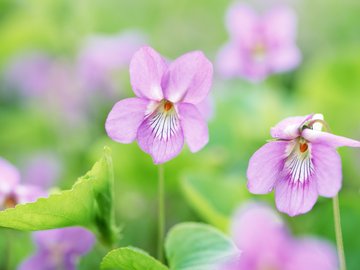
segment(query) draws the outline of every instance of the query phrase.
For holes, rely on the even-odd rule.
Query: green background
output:
[[[214,116],[209,123],[210,133],[210,143],[200,153],[192,154],[186,149],[176,158],[165,165],[166,191],[167,229],[181,221],[205,221],[225,230],[233,211],[246,199],[267,200],[274,206],[272,196],[253,196],[245,189],[246,171],[249,158],[270,137],[269,128],[285,117],[318,112],[323,113],[333,132],[340,135],[360,139],[360,1],[295,0],[290,2],[298,12],[299,27],[298,42],[303,54],[303,62],[295,71],[272,76],[262,83],[254,85],[239,79],[224,81],[216,75],[212,91],[215,108]],[[150,45],[167,57],[174,58],[190,50],[202,50],[213,61],[218,50],[228,39],[224,24],[224,15],[230,2],[213,0],[181,1],[160,0],[156,1],[64,0],[0,0],[0,74],[12,58],[26,51],[39,50],[74,63],[83,39],[93,33],[116,33],[129,29],[140,29],[148,35]],[[124,93],[119,93],[119,98],[108,101],[97,109],[97,114],[80,129],[75,132],[67,129],[66,136],[60,126],[54,125],[52,119],[35,104],[30,104],[8,95],[5,84],[0,82],[0,155],[18,165],[22,157],[43,150],[55,151],[64,164],[59,184],[60,188],[69,188],[79,176],[84,174],[100,156],[104,145],[108,145],[112,149],[115,172],[115,201],[117,223],[122,227],[122,237],[118,244],[119,247],[130,245],[142,248],[154,256],[156,248],[156,217],[157,168],[152,163],[151,158],[140,150],[136,143],[123,145],[112,142],[105,134],[104,121],[113,104],[122,96],[132,96],[127,72],[123,79]],[[360,221],[360,153],[355,149],[340,149],[343,163],[344,182],[340,195],[345,250],[349,269],[357,269],[360,264],[360,236],[358,232]],[[296,235],[318,235],[334,242],[331,200],[320,198],[313,210],[305,215],[293,218],[284,217]],[[13,267],[33,251],[30,234],[1,229],[0,234],[0,249],[9,250],[10,258]],[[80,261],[80,269],[95,269],[108,250],[99,244]],[[251,1],[264,10],[271,1]],[[0,264],[4,264],[5,259],[1,259]]]

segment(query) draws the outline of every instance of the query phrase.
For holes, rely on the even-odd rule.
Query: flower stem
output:
[[[346,270],[346,266],[345,255],[344,250],[342,233],[341,224],[340,214],[339,201],[338,195],[336,195],[333,199],[333,209],[334,219],[335,229],[337,248],[340,266],[340,270]]]
[[[162,262],[164,261],[163,246],[164,242],[165,226],[165,205],[164,192],[164,169],[163,165],[159,165],[158,168],[158,252],[157,256],[160,261]]]
[[[11,258],[12,240],[12,233],[10,229],[5,229],[6,239],[6,243],[4,255],[5,257],[5,264],[4,266],[6,270],[11,270]]]

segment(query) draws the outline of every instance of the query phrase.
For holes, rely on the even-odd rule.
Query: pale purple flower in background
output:
[[[288,71],[294,68],[300,63],[301,57],[300,52],[295,43],[297,26],[295,13],[290,7],[280,6],[272,9],[262,16],[260,16],[249,6],[240,3],[236,3],[229,8],[226,19],[226,23],[230,37],[230,41],[220,50],[217,60],[218,72],[225,77],[241,77],[253,81],[257,81],[265,79],[270,74]]]
[[[117,87],[114,84],[114,76],[118,77],[118,73],[127,69],[129,65],[132,55],[146,43],[147,37],[141,32],[133,30],[111,35],[95,35],[86,39],[80,50],[78,61],[78,67],[79,75],[86,88],[93,90],[101,90],[102,93],[108,93],[113,95]]]
[[[53,63],[53,59],[44,53],[38,52],[33,52],[31,53],[27,53],[21,54],[12,59],[5,70],[5,80],[8,85],[12,88],[19,90],[21,94],[26,97],[40,96],[48,89],[49,85],[49,77]]]
[[[24,183],[39,186],[45,189],[48,189],[54,186],[59,179],[61,171],[61,162],[55,154],[51,152],[41,152],[28,156],[24,162],[24,166],[22,166],[22,171],[21,175]]]
[[[27,203],[32,202],[36,200],[40,197],[46,197],[47,193],[40,187],[34,185],[20,184],[20,174],[16,167],[4,159],[0,158],[0,210],[14,207],[18,204]]]
[[[42,98],[47,112],[51,112],[56,119],[61,125],[66,124],[73,127],[78,127],[86,122],[88,109],[89,96],[85,89],[81,85],[80,81],[76,73],[73,64],[63,59],[57,59],[53,64],[49,78],[49,88]]]
[[[43,231],[33,233],[33,238],[37,248],[37,252],[26,260],[19,266],[18,270],[56,270],[60,269],[65,270],[75,270],[78,263],[79,258],[89,252],[92,248],[95,242],[95,236],[89,231],[80,227],[69,227],[71,228],[66,228]]]
[[[238,255],[228,259],[225,263],[221,263],[220,270],[252,270],[267,269],[290,270],[336,270],[338,265],[336,252],[333,246],[325,241],[310,237],[302,238],[293,238],[280,218],[266,205],[251,203],[242,207],[233,218],[232,227],[232,233],[235,243],[240,250]]]
[[[43,53],[30,53],[24,54],[17,57],[10,63],[5,72],[6,76],[6,81],[9,86],[13,87],[25,97],[29,100],[35,103],[36,107],[41,109],[48,114],[55,120],[61,122],[61,125],[67,124],[71,126],[81,123],[86,118],[88,98],[89,97],[83,88],[72,64],[63,59],[50,58]]]
[[[150,47],[144,47],[135,53],[130,64],[130,74],[131,84],[136,97],[122,100],[115,104],[106,121],[106,130],[109,136],[114,140],[121,143],[130,143],[137,140],[141,149],[152,156],[154,163],[163,163],[177,156],[183,147],[185,139],[192,152],[197,152],[208,143],[208,127],[203,115],[199,111],[198,107],[207,97],[211,87],[213,71],[212,65],[202,52],[198,51],[186,53],[169,64],[165,61],[163,57]]]
[[[247,172],[249,191],[255,194],[264,194],[275,190],[275,199],[277,208],[288,215],[293,216],[310,211],[316,202],[319,195],[326,197],[332,197],[336,196],[340,189],[342,184],[342,171],[341,160],[336,148],[341,146],[360,147],[360,142],[358,141],[335,135],[322,131],[323,127],[328,125],[323,121],[323,115],[319,114],[311,114],[311,115],[286,118],[271,129],[271,135],[274,139],[263,146],[251,157]]]

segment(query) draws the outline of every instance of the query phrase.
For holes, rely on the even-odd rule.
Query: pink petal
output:
[[[302,136],[309,141],[313,143],[319,143],[331,146],[332,147],[340,147],[344,146],[353,147],[360,147],[360,141],[355,140],[325,132],[309,129],[304,129],[302,133]]]
[[[170,65],[164,81],[166,81],[166,85],[164,93],[165,98],[175,103],[180,101],[188,103],[197,104],[203,101],[208,95],[212,84],[213,68],[211,63],[201,51],[193,51],[185,54],[178,58],[172,63]]]
[[[41,251],[39,251],[39,252],[31,256],[26,259],[18,266],[18,270],[47,270],[52,268],[54,264],[50,261],[49,263],[49,254],[45,252]]]
[[[291,216],[293,216],[305,213],[311,210],[315,203],[318,197],[317,186],[315,180],[310,178],[310,179],[304,183],[300,182],[292,183],[290,179],[285,178],[277,182],[275,188],[275,197],[276,205],[279,211],[286,213]]]
[[[324,241],[309,238],[300,240],[296,243],[291,258],[288,262],[288,267],[285,267],[285,269],[297,270],[301,270],[305,269],[310,270],[334,270],[338,269],[338,262],[336,253],[335,249],[331,244]]]
[[[134,92],[138,97],[143,98],[159,101],[163,98],[163,94],[161,85],[164,74],[167,68],[166,62],[159,53],[150,47],[145,46],[138,50],[134,55],[131,60],[130,67],[130,78],[132,87]]]
[[[232,228],[233,233],[236,243],[243,253],[239,261],[239,269],[260,269],[268,267],[279,269],[283,264],[283,262],[289,254],[289,250],[292,242],[287,230],[279,217],[275,212],[265,205],[253,203],[253,204],[246,205],[239,211],[234,220]]]
[[[232,43],[229,43],[222,47],[217,57],[217,68],[220,75],[226,78],[229,78],[239,76],[241,72],[243,69],[242,56],[241,58],[240,50],[236,45]]]
[[[21,204],[34,202],[41,197],[46,197],[49,195],[44,190],[36,186],[30,185],[20,185],[18,186],[17,186],[14,192],[15,196],[16,195],[18,205],[19,204]]]
[[[182,103],[178,105],[178,109],[180,117],[181,124],[183,131],[185,139],[191,151],[192,152],[196,152],[203,148],[207,144],[209,140],[208,126],[204,118],[197,108],[193,105],[188,103]]]
[[[108,136],[114,140],[121,143],[130,143],[135,140],[137,133],[138,128],[144,119],[146,111],[149,101],[144,99],[136,98],[129,98],[120,101],[115,104],[108,116],[106,122],[105,126]]]
[[[168,139],[164,139],[156,137],[150,124],[150,116],[143,121],[138,130],[137,136],[137,140],[140,147],[143,151],[151,155],[155,164],[160,164],[168,161],[175,157],[180,153],[182,148],[184,144],[184,137],[183,132],[181,128],[172,136]]]
[[[261,246],[271,244],[276,244],[272,241],[268,240],[276,235],[275,242],[282,242],[283,238],[281,235],[285,235],[286,231],[285,227],[279,216],[269,207],[264,204],[258,203],[247,203],[237,211],[233,219],[231,229],[233,237],[239,249],[248,252],[258,252],[258,248]]]
[[[2,192],[4,194],[11,192],[19,183],[20,181],[20,174],[16,167],[6,160],[0,157],[0,196]]]
[[[252,82],[259,82],[265,79],[269,75],[270,71],[268,66],[266,62],[258,62],[254,61],[251,57],[250,58],[247,52],[245,54],[245,52],[242,54],[243,68],[240,72],[240,76]]]
[[[327,197],[334,197],[338,193],[341,188],[342,180],[342,172],[341,159],[339,155],[335,149],[331,147],[325,145],[317,144],[312,144],[312,159],[314,166],[315,172],[313,177],[317,184],[317,188],[319,195]]]
[[[264,27],[265,35],[270,45],[276,46],[278,45],[291,43],[295,40],[297,27],[297,20],[296,13],[291,8],[283,6],[285,7],[278,7],[272,10],[263,17],[262,23]]]
[[[257,37],[258,31],[258,26],[260,21],[257,15],[252,8],[246,5],[240,3],[236,3],[230,7],[227,14],[226,21],[227,27],[231,37],[241,44],[246,47],[251,47]]]
[[[64,228],[48,230],[35,232],[33,235],[34,240],[40,250],[50,250],[54,248],[54,246],[62,246],[67,248],[64,251],[68,254],[77,255],[81,255],[85,254],[91,250],[95,242],[95,238],[93,234],[88,230],[81,227],[68,227]]]
[[[282,141],[277,141],[273,142],[270,142],[261,147],[258,151],[256,151],[249,161],[249,165],[247,171],[248,184],[247,185],[250,192],[256,194],[263,194],[268,193],[272,190],[275,183],[279,178],[284,163],[286,146],[287,146],[288,142]]]
[[[288,45],[290,46],[283,47],[273,50],[269,53],[269,58],[268,63],[269,61],[270,69],[274,72],[282,72],[290,70],[298,66],[301,60],[301,54],[299,49],[294,45]]]
[[[215,109],[214,99],[209,95],[205,100],[198,104],[196,106],[200,113],[201,113],[205,120],[209,121],[210,120],[214,117],[214,113]]]
[[[300,128],[303,123],[312,117],[312,115],[306,115],[308,116],[303,116],[289,117],[283,120],[277,124],[272,128],[270,132],[272,137],[275,138],[279,139],[290,140],[300,136]]]

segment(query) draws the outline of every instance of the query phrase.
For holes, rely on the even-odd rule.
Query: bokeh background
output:
[[[156,0],[76,0],[0,0],[0,155],[13,163],[26,175],[28,163],[40,156],[50,155],[56,169],[51,187],[70,188],[79,176],[83,175],[99,157],[105,144],[112,148],[116,176],[115,193],[117,222],[122,228],[122,237],[117,246],[136,246],[154,254],[156,246],[157,168],[152,163],[151,158],[140,150],[136,143],[123,145],[112,142],[105,133],[104,124],[108,112],[119,99],[133,95],[130,87],[126,56],[121,63],[106,74],[106,80],[97,85],[92,80],[96,75],[80,76],[82,65],[83,57],[95,36],[105,36],[109,39],[128,35],[134,39],[135,44],[149,44],[171,60],[190,50],[202,50],[213,62],[219,49],[229,38],[224,25],[225,12],[231,2],[214,0],[180,1]],[[298,68],[291,72],[271,76],[262,83],[253,84],[241,79],[222,80],[216,73],[212,90],[213,115],[209,121],[210,143],[200,153],[192,154],[186,149],[179,156],[165,165],[167,228],[181,221],[204,221],[226,231],[232,213],[241,203],[250,199],[266,200],[273,206],[272,195],[253,197],[246,189],[246,170],[249,158],[270,137],[269,128],[287,116],[322,112],[334,133],[360,140],[360,2],[355,0],[309,0],[267,1],[250,2],[258,10],[265,10],[278,3],[292,6],[298,14],[298,43],[303,55],[303,61]],[[345,250],[349,269],[358,269],[360,262],[360,172],[360,153],[355,149],[339,149],[343,162],[344,179],[340,200]],[[293,218],[284,216],[295,235],[317,235],[335,243],[331,200],[320,198],[312,212]],[[0,229],[0,268],[4,270],[7,263],[13,269],[34,250],[31,234]],[[107,250],[98,243],[93,251],[81,259],[78,269],[96,269]],[[116,55],[106,55],[106,51],[118,53],[102,44],[100,58],[111,62]],[[46,171],[50,165],[40,162],[41,171]]]

